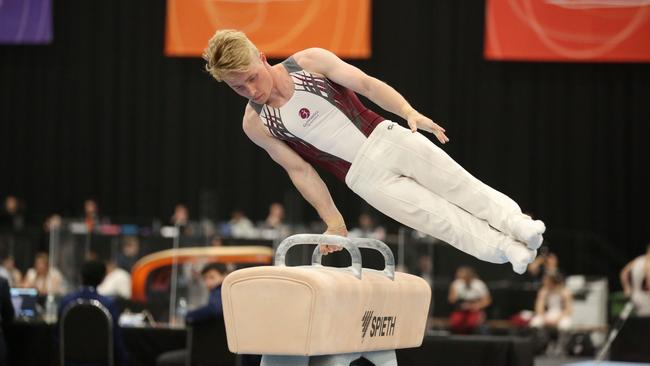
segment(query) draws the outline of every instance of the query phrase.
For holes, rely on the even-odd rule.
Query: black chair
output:
[[[224,321],[221,318],[212,320],[198,322],[188,325],[187,348],[189,350],[185,365],[188,366],[234,366],[236,363],[236,355],[232,353],[228,350]]]
[[[64,366],[66,362],[82,364],[94,364],[114,366],[113,324],[111,314],[99,301],[92,299],[80,299],[70,304],[63,310],[60,322],[60,356],[61,366]]]

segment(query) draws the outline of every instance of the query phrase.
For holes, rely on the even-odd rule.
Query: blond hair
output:
[[[217,81],[222,81],[224,76],[230,72],[242,72],[247,70],[259,52],[253,43],[247,37],[243,32],[231,29],[218,30],[208,43],[208,47],[204,50],[203,59],[207,62],[205,68]]]

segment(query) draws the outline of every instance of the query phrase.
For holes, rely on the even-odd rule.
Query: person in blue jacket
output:
[[[221,285],[227,273],[227,268],[222,263],[209,263],[202,269],[201,274],[205,285],[209,291],[209,296],[207,304],[188,312],[185,319],[187,324],[193,324],[213,320],[219,320],[223,321],[223,313],[221,291]],[[183,365],[187,355],[187,349],[182,349],[163,353],[157,359],[156,366],[179,365]]]
[[[223,317],[222,301],[221,294],[221,286],[227,272],[225,265],[220,263],[209,263],[202,269],[201,274],[205,285],[209,291],[209,296],[208,303],[194,310],[188,312],[186,316],[186,322],[190,324],[197,322],[214,319],[221,318]]]

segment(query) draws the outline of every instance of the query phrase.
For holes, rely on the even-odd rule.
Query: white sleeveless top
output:
[[[284,105],[279,108],[249,102],[256,111],[272,135],[289,143],[289,146],[310,162],[315,161],[338,176],[342,181],[359,149],[376,126],[384,119],[361,104],[354,92],[323,77],[304,70],[290,57],[282,63],[289,73],[294,83],[294,94]]]

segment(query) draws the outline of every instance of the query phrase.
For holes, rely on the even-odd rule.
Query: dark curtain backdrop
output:
[[[110,217],[169,218],[174,203],[187,202],[193,215],[208,214],[224,219],[234,207],[241,207],[255,219],[263,218],[271,201],[293,202],[292,213],[305,221],[317,217],[303,201],[295,205],[295,194],[285,173],[245,137],[240,126],[245,101],[207,75],[199,58],[170,58],[163,56],[165,1],[116,1],[54,0],[54,42],[47,46],[0,46],[0,170],[0,195],[15,194],[24,199],[34,223],[49,213],[80,214],[83,199],[92,196],[98,199],[101,211]],[[649,194],[650,64],[611,64],[488,62],[483,59],[484,1],[417,1],[377,1],[373,3],[372,59],[351,62],[395,87],[420,110],[445,126],[452,141],[443,149],[479,178],[516,199],[524,209],[545,220],[550,234],[585,232],[625,258],[640,254],[650,239]],[[352,227],[362,203],[344,185],[326,176],[336,202]]]

